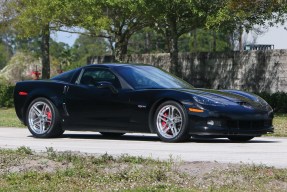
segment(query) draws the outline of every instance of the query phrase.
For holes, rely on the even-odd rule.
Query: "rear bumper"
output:
[[[261,118],[257,116],[253,118],[251,116],[247,118],[237,117],[232,116],[231,118],[227,116],[218,118],[210,117],[207,118],[190,116],[189,123],[190,127],[189,134],[193,135],[208,136],[230,136],[234,135],[243,136],[261,136],[261,135],[274,132],[274,128],[272,124],[272,118],[266,118]]]

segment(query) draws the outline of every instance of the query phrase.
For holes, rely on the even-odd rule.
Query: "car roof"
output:
[[[83,67],[83,68],[96,67],[107,68],[111,68],[125,66],[150,66],[152,65],[142,64],[126,63],[105,63],[101,64],[89,64]]]

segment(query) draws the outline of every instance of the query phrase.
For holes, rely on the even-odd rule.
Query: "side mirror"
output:
[[[101,89],[108,88],[113,92],[111,93],[117,94],[118,92],[118,91],[115,87],[111,82],[103,81],[99,82],[96,84],[96,87]]]

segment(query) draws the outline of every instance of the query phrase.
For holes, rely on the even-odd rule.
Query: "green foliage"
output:
[[[179,39],[179,51],[182,52],[211,52],[216,51],[220,52],[229,51],[231,50],[231,48],[228,41],[228,35],[224,33],[218,31],[218,32],[210,30],[204,29],[196,29],[189,33],[182,35]]]
[[[71,50],[71,55],[73,63],[77,65],[83,65],[87,64],[87,58],[91,56],[100,56],[109,55],[111,54],[111,50],[109,46],[110,46],[106,39],[98,37],[94,37],[85,35],[80,35],[78,39],[77,38]]]
[[[219,9],[213,14],[209,14],[207,20],[206,25],[211,28],[222,29],[229,32],[233,32],[237,30],[244,30],[249,31],[255,25],[266,25],[266,21],[268,20],[270,25],[278,22],[282,22],[282,18],[284,21],[284,13],[286,13],[286,3],[282,3],[281,0],[266,1],[262,1],[258,2],[259,1],[241,0],[242,1],[234,0],[225,0],[218,3]]]
[[[1,38],[0,40],[0,70],[6,66],[8,62],[11,57],[11,52],[8,46],[5,44],[1,42]]]
[[[262,93],[257,93],[257,94],[269,103],[273,109],[275,113],[287,113],[287,93],[285,92],[277,92],[272,94],[264,92]]]
[[[13,96],[14,86],[8,85],[1,85],[0,83],[0,107],[12,107],[14,105],[13,100]]]
[[[32,155],[33,154],[33,150],[32,152],[31,148],[23,146],[22,146],[18,148],[17,151],[18,153],[23,154]]]
[[[132,35],[129,41],[128,48],[128,53],[131,54],[140,54],[151,53],[166,52],[167,48],[166,47],[166,41],[164,36],[158,33],[154,30],[150,28],[146,28],[142,30],[137,32]]]

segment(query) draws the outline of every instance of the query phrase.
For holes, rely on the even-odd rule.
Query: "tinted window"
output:
[[[191,85],[177,77],[170,74],[159,69],[155,67],[149,66],[139,65],[137,66],[123,66],[117,67],[115,68],[118,73],[135,89],[143,89],[150,88],[154,89],[161,88],[193,88]]]
[[[89,68],[91,69],[86,69],[83,74],[80,81],[80,84],[91,86],[95,86],[97,83],[105,81],[107,82],[111,82],[116,88],[120,88],[120,84],[118,79],[110,70],[106,69],[94,68]]]
[[[55,80],[62,81],[70,83],[72,79],[74,74],[75,74],[76,70],[70,70],[72,71],[68,71],[56,76],[50,79]]]

